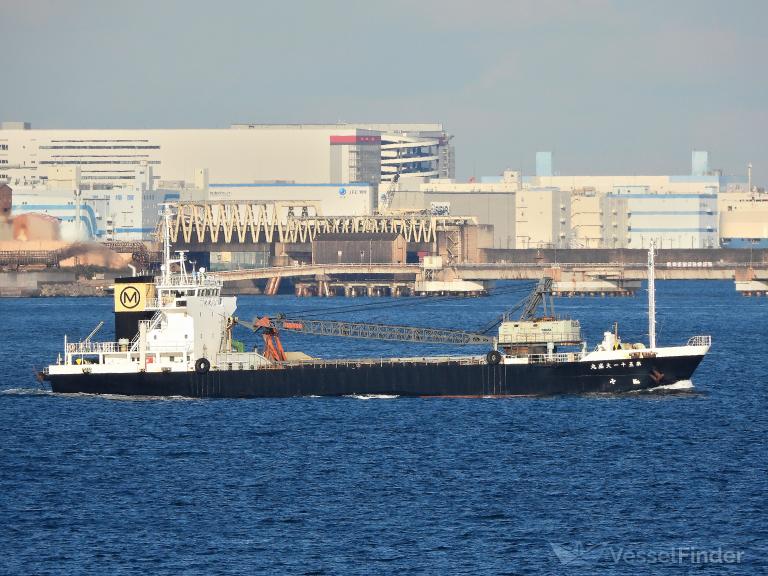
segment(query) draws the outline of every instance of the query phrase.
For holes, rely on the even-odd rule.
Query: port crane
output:
[[[480,333],[458,330],[344,321],[291,318],[281,313],[273,317],[258,317],[250,324],[235,318],[233,322],[249,328],[262,336],[264,343],[264,357],[276,361],[286,361],[286,355],[279,336],[280,331],[287,331],[313,335],[409,342],[432,344],[467,345],[490,345],[492,349],[487,355],[488,363],[497,364],[502,358],[497,349],[497,338],[486,333],[501,322],[506,321],[518,310],[522,308],[521,320],[534,320],[539,305],[544,303],[544,317],[539,317],[540,320],[552,319],[554,313],[551,301],[552,278],[545,277],[540,280],[532,292],[519,304],[502,315]],[[548,317],[546,295],[550,297]]]
[[[381,195],[379,202],[379,212],[384,214],[389,212],[393,200],[398,187],[398,184],[400,176],[400,169],[398,166],[397,171],[394,175],[386,192]]]

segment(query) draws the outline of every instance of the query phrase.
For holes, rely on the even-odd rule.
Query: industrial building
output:
[[[14,191],[13,213],[41,212],[62,221],[62,236],[70,239],[147,240],[154,234],[160,202],[177,200],[228,202],[281,202],[287,217],[366,216],[376,213],[420,212],[438,216],[471,216],[492,233],[489,247],[500,249],[525,248],[643,248],[654,238],[659,246],[679,248],[750,245],[768,240],[768,233],[761,227],[763,203],[753,198],[751,178],[730,177],[710,168],[707,151],[692,151],[690,175],[559,175],[551,152],[536,152],[536,173],[530,177],[508,169],[502,175],[456,182],[452,138],[440,124],[236,124],[224,129],[150,129],[38,130],[25,123],[3,123],[0,132],[0,182],[6,181]]]
[[[696,193],[700,192],[715,193],[747,190],[748,184],[746,177],[725,175],[719,170],[709,169],[707,151],[693,150],[692,154],[690,174],[676,175],[561,175],[556,172],[552,152],[539,152],[536,156],[536,175],[523,177],[524,185],[543,187],[554,187],[573,192],[582,191],[590,191],[609,193],[618,187],[633,186],[646,186],[654,193]]]
[[[380,198],[392,189],[391,212],[426,211],[437,216],[458,215],[475,217],[483,224],[493,226],[492,248],[513,248],[515,244],[515,196],[521,185],[520,173],[515,171],[505,171],[503,176],[491,182],[456,182],[455,180],[443,178],[426,181],[420,178],[404,177],[397,183],[382,183],[379,187]]]
[[[516,240],[515,247],[520,248],[566,248],[571,246],[571,210],[570,193],[557,188],[539,187],[527,187],[518,191],[516,197],[515,222]]]
[[[691,156],[691,172],[687,175],[644,175],[598,176],[558,175],[554,170],[553,156],[551,152],[538,152],[536,158],[536,176],[524,178],[523,187],[553,187],[571,193],[571,245],[575,247],[638,248],[647,247],[653,238],[659,247],[672,248],[706,248],[719,246],[717,199],[745,190],[750,185],[745,178],[724,176],[721,171],[710,169],[708,152],[694,149]]]
[[[376,196],[374,187],[367,183],[333,184],[253,183],[211,183],[202,199],[214,201],[278,201],[289,206],[289,214],[296,216],[363,216],[373,214]],[[182,199],[199,199],[182,197]]]
[[[236,124],[224,129],[35,129],[27,122],[3,122],[0,126],[0,181],[8,181],[12,187],[47,179],[48,169],[54,166],[80,167],[83,189],[102,190],[120,186],[133,179],[133,171],[142,164],[151,166],[155,181],[190,181],[196,167],[207,167],[213,182],[224,183],[290,182],[295,183],[345,183],[363,182],[374,184],[398,174],[411,174],[431,178],[454,176],[454,155],[450,137],[440,124]]]
[[[156,230],[161,203],[180,199],[177,191],[164,191],[153,188],[152,168],[144,164],[134,169],[132,181],[124,181],[121,187],[107,190],[94,190],[82,187],[79,166],[61,167],[50,167],[48,179],[13,186],[13,214],[39,213],[57,218],[61,223],[61,235],[63,240],[73,241],[92,240],[150,240]]]
[[[537,152],[536,157],[536,175],[525,177],[514,171],[505,171],[501,177],[482,177],[479,181],[459,182],[447,179],[402,178],[397,184],[381,183],[379,187],[380,198],[392,195],[391,211],[424,211],[430,213],[475,216],[480,224],[493,225],[493,248],[644,248],[653,238],[659,246],[668,248],[717,247],[720,243],[717,199],[736,198],[751,185],[745,178],[724,176],[720,171],[710,170],[708,152],[697,150],[692,153],[691,175],[578,176],[556,174],[552,152]],[[730,202],[730,210],[739,212],[726,218],[736,227],[736,220],[747,222],[747,207],[754,211],[758,204]],[[758,217],[748,237],[761,234]],[[734,229],[728,235],[738,234]]]
[[[121,187],[108,190],[81,189],[79,167],[52,167],[48,179],[21,186],[15,186],[13,193],[13,211],[15,215],[27,213],[39,213],[56,217],[62,224],[62,238],[69,241],[90,240],[150,240],[156,229],[161,203],[180,199],[178,192],[153,189],[152,167],[144,165],[135,169],[133,181],[125,181]]]
[[[39,212],[61,219],[65,237],[70,239],[149,240],[155,231],[160,203],[180,199],[253,199],[297,201],[297,217],[309,210],[315,215],[339,214],[368,215],[374,210],[376,200],[373,186],[379,181],[381,166],[379,132],[340,125],[278,125],[245,130],[240,125],[227,129],[199,130],[33,130],[28,123],[3,123],[0,132],[0,182],[5,181],[14,189],[14,213]]]
[[[82,190],[78,187],[79,169],[75,167],[52,169],[50,179],[13,188],[13,214],[38,213],[53,216],[62,221],[62,237],[69,240],[152,240],[155,232],[162,203],[175,201],[254,202],[272,202],[278,198],[282,210],[278,217],[353,216],[366,216],[374,213],[375,189],[368,183],[338,184],[292,184],[288,183],[238,184],[208,183],[205,169],[196,171],[200,177],[193,183],[153,182],[151,167],[143,166],[136,170],[134,180],[120,187],[107,190]]]
[[[659,248],[715,248],[719,246],[718,234],[717,197],[716,192],[684,193],[651,193],[647,186],[626,186],[617,188],[606,196],[609,202],[614,199],[623,200],[621,212],[626,215],[627,227],[627,236],[618,236],[611,247],[647,248],[653,239]]]
[[[135,169],[143,163],[151,167],[155,181],[190,181],[196,168],[207,167],[213,181],[226,183],[282,181],[331,183],[367,182],[375,185],[380,179],[381,138],[378,132],[339,125],[278,125],[253,129],[82,129],[33,129],[26,125],[2,123],[0,131],[0,160],[6,160],[0,174],[12,187],[47,178],[49,168],[55,166],[75,166],[80,168],[83,189],[105,190],[133,180]]]
[[[750,192],[721,194],[718,199],[719,227],[721,246],[725,248],[768,248],[768,193],[754,191]]]
[[[601,248],[616,242],[620,228],[626,237],[627,225],[625,221],[619,229],[621,217],[626,221],[626,213],[606,204],[605,195],[590,191],[579,191],[570,193],[570,215],[571,223],[570,238],[571,246],[575,248]]]
[[[406,264],[406,256],[407,242],[401,234],[395,233],[353,233],[349,234],[325,233],[316,236],[312,246],[312,264]]]
[[[297,203],[295,215],[370,215],[376,208],[375,187],[382,178],[392,178],[394,174],[413,174],[425,177],[453,177],[453,147],[441,124],[235,124],[225,129],[33,129],[27,122],[3,122],[0,126],[0,182],[6,181],[15,191],[14,211],[20,213],[36,211],[61,219],[67,238],[130,239],[149,239],[156,226],[158,203],[175,199],[246,200],[283,200]]]
[[[274,204],[276,211],[272,216],[281,222],[285,222],[289,218],[309,218],[335,216],[359,217],[373,215],[376,196],[375,188],[367,183],[335,184],[297,184],[280,182],[251,184],[247,183],[207,183],[207,171],[198,171],[203,175],[194,187],[180,189],[180,197],[182,201],[203,201],[217,204],[225,202],[257,204],[261,202],[265,204]],[[255,244],[252,252],[242,253],[216,250],[210,252],[210,270],[223,270],[266,266],[275,255],[274,247],[267,244]]]
[[[311,125],[235,124],[231,128],[255,130],[271,130],[277,128],[298,130],[310,127],[317,129],[337,129],[342,126],[346,128],[370,131],[380,134],[381,153],[380,158],[380,181],[391,181],[395,175],[428,178],[455,178],[455,158],[454,147],[450,142],[453,137],[445,131],[441,123],[354,123],[331,125]]]

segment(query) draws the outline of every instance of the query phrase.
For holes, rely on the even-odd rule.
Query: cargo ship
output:
[[[56,393],[67,393],[206,398],[235,398],[325,396],[472,397],[534,396],[645,391],[688,382],[711,346],[711,336],[694,336],[680,346],[657,346],[655,332],[654,246],[649,249],[648,276],[649,344],[622,342],[616,327],[604,333],[602,341],[589,351],[578,320],[560,318],[554,313],[551,278],[542,278],[527,298],[492,325],[493,333],[456,330],[287,317],[279,315],[246,322],[236,318],[236,298],[222,296],[222,282],[204,269],[189,271],[183,252],[172,258],[166,213],[163,264],[160,275],[118,278],[114,290],[115,340],[104,342],[92,340],[103,321],[83,341],[71,342],[64,336],[64,352],[40,374]],[[285,350],[279,336],[286,331],[313,335],[463,346],[486,347],[482,354],[408,357],[325,359]],[[261,335],[264,344],[249,351],[232,335],[235,328],[243,325]]]

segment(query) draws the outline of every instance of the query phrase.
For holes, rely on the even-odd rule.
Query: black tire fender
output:
[[[210,361],[204,357],[200,357],[195,363],[195,372],[200,375],[206,374],[210,369]]]
[[[500,352],[496,350],[490,350],[486,356],[486,360],[489,365],[497,365],[502,361],[502,356]]]

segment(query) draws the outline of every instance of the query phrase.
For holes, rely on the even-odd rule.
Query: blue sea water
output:
[[[109,299],[0,299],[0,574],[656,574],[764,574],[767,566],[768,413],[766,409],[768,300],[737,296],[731,282],[667,282],[658,282],[659,343],[684,343],[691,334],[712,333],[714,346],[694,377],[694,391],[678,394],[496,399],[426,399],[136,400],[51,394],[34,381],[33,370],[55,359],[65,332],[80,339],[112,311]],[[386,300],[241,297],[240,316],[339,307],[336,318],[477,329],[523,294],[501,294],[487,298],[443,301],[417,300],[414,305],[344,312],[346,306]],[[645,300],[636,297],[558,300],[559,311],[580,319],[592,344],[618,319],[624,340],[646,340]],[[286,335],[286,346],[325,356],[439,353],[441,348],[350,340],[312,339]]]

